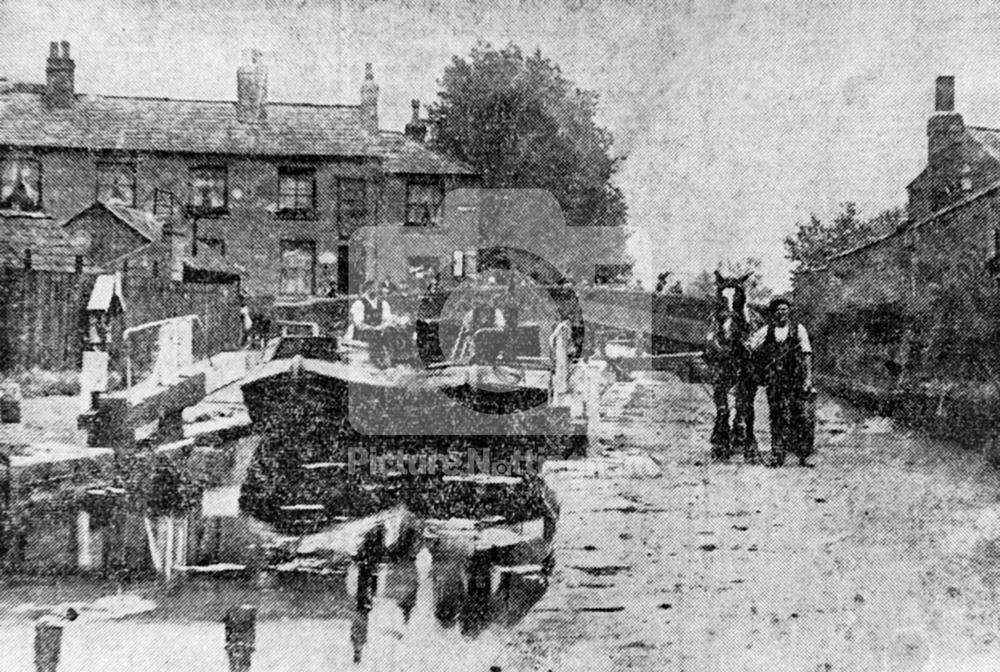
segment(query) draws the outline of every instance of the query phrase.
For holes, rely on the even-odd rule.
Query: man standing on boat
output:
[[[806,459],[813,451],[814,421],[814,394],[812,376],[812,350],[806,327],[791,321],[791,302],[779,296],[771,301],[769,307],[769,324],[755,332],[749,343],[756,365],[760,384],[766,385],[770,415],[772,451],[772,466],[782,466],[787,451],[797,454],[801,465],[807,466]]]
[[[506,322],[502,310],[490,300],[479,298],[468,311],[465,316],[451,355],[451,361],[468,361],[477,359],[475,344],[478,332],[480,341],[491,337],[486,334],[494,334],[493,338],[499,344],[498,338],[504,333]],[[478,358],[482,358],[485,353],[480,352]]]
[[[253,331],[254,324],[251,315],[250,310],[244,297],[241,294],[239,298],[240,308],[240,313],[242,328],[242,338],[241,347],[247,347],[252,345]]]
[[[377,365],[387,365],[387,354],[383,337],[384,328],[391,322],[392,314],[390,305],[380,294],[375,282],[371,280],[366,280],[362,287],[362,295],[352,305],[350,311],[351,322],[345,336],[345,340],[355,340],[367,342],[370,348],[371,361]]]
[[[389,323],[392,317],[392,313],[390,305],[381,295],[377,289],[375,281],[367,280],[362,287],[362,295],[351,305],[351,326],[354,330],[347,338],[355,337],[359,340],[365,340],[361,332],[376,330]]]

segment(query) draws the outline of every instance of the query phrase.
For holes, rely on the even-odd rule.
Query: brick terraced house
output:
[[[996,295],[1000,264],[1000,129],[968,125],[955,109],[954,77],[937,77],[935,109],[927,124],[928,151],[926,167],[908,185],[907,219],[894,230],[856,248],[829,257],[825,266],[798,270],[793,281],[800,312],[817,330],[830,329],[825,348],[830,353],[825,368],[841,376],[897,376],[899,368],[917,375],[928,367],[951,368],[955,372],[981,355],[973,350],[962,352],[944,327],[974,324],[986,316],[972,313],[958,300],[942,309],[940,296]],[[853,349],[864,352],[868,360],[853,362],[845,355]],[[871,382],[895,384],[888,378]]]
[[[411,271],[428,266],[449,267],[456,252],[474,247],[476,231],[442,224],[440,211],[445,192],[478,184],[472,169],[432,151],[423,144],[427,129],[419,117],[419,104],[414,100],[414,118],[404,133],[381,130],[378,123],[379,88],[368,64],[357,105],[325,105],[268,101],[267,71],[258,52],[252,52],[237,72],[236,102],[81,94],[74,89],[75,69],[68,42],[50,44],[45,84],[0,81],[0,218],[21,218],[32,212],[68,226],[67,235],[109,270],[116,270],[133,246],[145,245],[167,231],[171,241],[162,247],[196,266],[198,257],[220,260],[241,274],[243,291],[253,297],[324,295],[332,288],[343,291],[363,277],[404,279]],[[348,263],[348,239],[363,226],[394,230],[377,238],[392,251],[367,246]],[[156,263],[146,262],[142,272],[169,272]],[[93,229],[103,221],[116,228],[104,232]]]

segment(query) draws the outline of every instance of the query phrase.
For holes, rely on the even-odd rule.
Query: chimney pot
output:
[[[404,130],[405,135],[418,142],[424,142],[427,135],[427,127],[420,118],[420,102],[418,98],[411,101],[412,111],[412,119],[406,126]]]
[[[75,63],[70,57],[69,42],[65,41],[61,42],[62,51],[60,56],[60,43],[53,41],[50,45],[50,52],[46,66],[46,85],[43,97],[43,102],[47,108],[69,108],[73,104],[75,92],[74,78],[75,70]]]
[[[954,88],[955,80],[954,76],[939,76],[936,80],[935,112],[952,112],[955,108],[955,93]]]
[[[372,135],[379,134],[378,107],[379,86],[375,83],[374,78],[372,64],[366,62],[365,69],[365,79],[361,87],[361,96],[360,113],[362,126],[366,132]]]
[[[260,123],[266,120],[267,88],[267,71],[264,65],[262,52],[252,49],[244,52],[244,64],[237,69],[237,118],[242,123]]]
[[[927,124],[928,146],[928,164],[943,165],[951,161],[950,157],[960,146],[964,131],[964,121],[961,115],[954,111],[954,84],[955,78],[951,76],[939,76],[936,80],[935,113],[930,116]]]

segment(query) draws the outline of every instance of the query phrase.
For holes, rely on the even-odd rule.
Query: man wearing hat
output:
[[[755,332],[749,343],[761,384],[766,386],[770,415],[772,446],[772,466],[783,466],[786,452],[797,453],[801,466],[807,466],[806,459],[813,449],[814,420],[813,413],[812,349],[806,327],[791,322],[791,302],[783,297],[777,297],[769,303],[769,324]]]

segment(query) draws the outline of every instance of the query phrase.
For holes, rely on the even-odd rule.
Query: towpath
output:
[[[820,396],[816,468],[747,466],[738,458],[722,466],[706,459],[713,408],[704,388],[667,378],[614,385],[604,394],[596,455],[586,461],[551,463],[547,477],[562,499],[555,568],[548,591],[521,623],[498,665],[505,670],[744,670],[814,672],[834,670],[997,670],[1000,654],[998,586],[1000,582],[1000,480],[995,469],[978,454],[957,444],[932,441]],[[768,446],[765,405],[759,403],[761,445]]]

